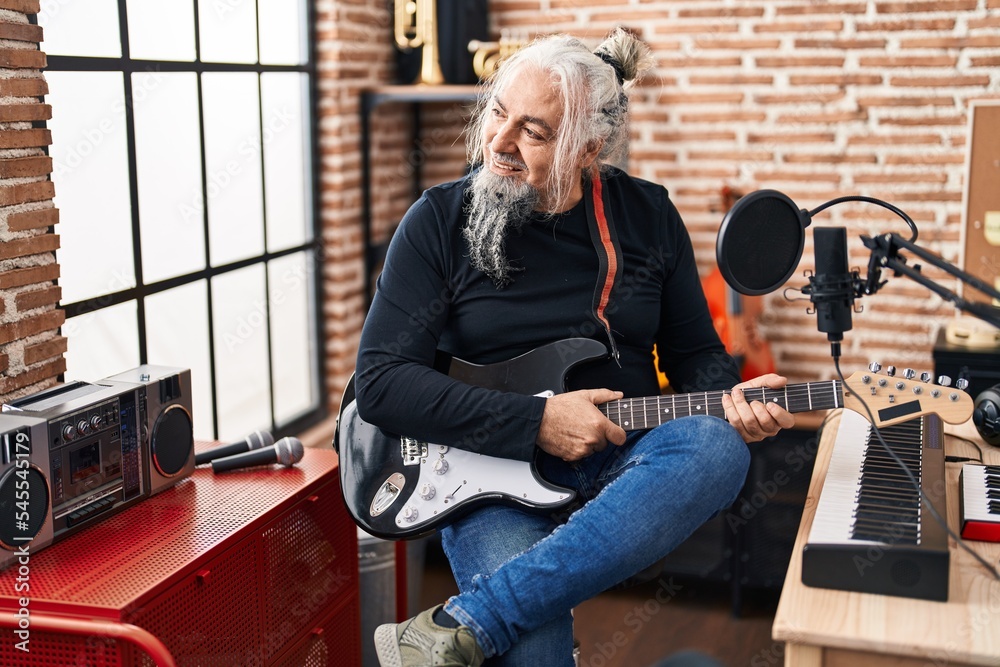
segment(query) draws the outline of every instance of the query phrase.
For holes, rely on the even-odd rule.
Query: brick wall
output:
[[[505,29],[531,35],[566,31],[596,43],[614,24],[634,28],[654,49],[658,68],[633,95],[631,172],[667,186],[691,232],[703,274],[714,266],[714,243],[722,217],[720,190],[725,185],[744,191],[771,187],[786,193],[802,208],[812,208],[839,195],[860,194],[881,198],[902,208],[919,224],[921,245],[959,265],[969,100],[1000,97],[1000,0],[942,0],[934,2],[816,2],[809,0],[719,2],[715,0],[493,0],[490,4],[492,33]],[[845,337],[842,366],[847,374],[872,361],[931,370],[935,333],[956,314],[954,308],[914,282],[895,277],[876,295],[858,301],[864,308]],[[391,79],[389,17],[383,5],[347,5],[341,11],[371,25],[344,30],[345,40],[363,37],[357,51],[341,46],[345,55],[361,56],[367,66],[339,79],[337,109],[348,116],[325,121],[338,129],[337,149],[331,153],[332,131],[325,136],[326,176],[344,185],[335,193],[325,189],[337,211],[326,210],[329,239],[351,239],[352,277],[361,263],[356,233],[357,213],[356,86]],[[785,301],[781,290],[766,297],[762,328],[776,356],[780,371],[797,380],[832,377],[828,346],[803,302]],[[398,176],[408,168],[407,110],[385,108],[373,128],[377,139],[375,228],[385,231],[410,202],[408,182]],[[424,110],[422,141],[430,150],[423,172],[425,185],[457,176],[462,170],[461,119],[452,106]],[[822,212],[812,224],[847,226],[852,266],[865,273],[868,257],[858,235],[907,230],[902,220],[872,205],[848,204]],[[350,288],[330,280],[329,307],[353,312],[327,327],[337,352],[353,351],[360,315],[335,295]],[[810,233],[801,264],[788,286],[801,287],[813,263]],[[349,355],[337,358],[331,384],[337,384],[354,361]],[[956,284],[941,272],[925,267],[924,273],[952,289]],[[345,266],[330,265],[328,272],[350,272]],[[331,173],[333,163],[347,172]]]
[[[0,400],[6,401],[53,385],[57,376],[65,370],[66,339],[57,334],[65,315],[56,308],[61,290],[55,283],[60,273],[54,257],[60,238],[52,232],[59,215],[52,202],[54,191],[50,177],[52,163],[45,150],[51,141],[49,131],[38,126],[51,117],[51,108],[41,101],[48,89],[41,70],[45,65],[45,55],[39,48],[43,29],[28,22],[28,14],[39,12],[39,0],[0,0],[0,296]]]

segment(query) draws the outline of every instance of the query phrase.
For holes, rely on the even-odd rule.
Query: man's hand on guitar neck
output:
[[[536,442],[542,450],[567,462],[577,461],[605,448],[609,442],[616,445],[624,444],[626,437],[625,431],[606,417],[596,406],[623,397],[623,393],[606,389],[572,391],[547,398]]]
[[[731,394],[724,395],[722,400],[727,420],[747,443],[755,442],[775,434],[783,428],[789,428],[794,425],[794,417],[780,405],[769,402],[765,404],[759,401],[748,402],[741,391],[742,388],[780,388],[785,386],[787,381],[785,377],[773,373],[769,373],[736,385]]]

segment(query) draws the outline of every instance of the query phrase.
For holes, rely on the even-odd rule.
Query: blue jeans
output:
[[[572,608],[655,563],[681,543],[704,522],[733,503],[744,482],[750,458],[747,446],[732,427],[716,417],[694,416],[675,420],[649,431],[631,433],[622,447],[612,446],[572,465],[544,454],[538,465],[545,477],[554,483],[575,488],[586,503],[568,517],[536,515],[508,506],[490,504],[442,530],[442,543],[461,593],[447,601],[445,611],[472,630],[491,667],[572,667]]]

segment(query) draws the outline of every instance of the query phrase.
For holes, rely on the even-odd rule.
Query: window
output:
[[[145,363],[191,368],[196,438],[229,440],[259,427],[289,433],[319,419],[324,408],[319,318],[320,248],[316,231],[315,72],[308,0],[47,0],[37,17],[44,30],[50,105],[55,202],[61,213],[59,260],[68,343],[66,379],[93,381]]]

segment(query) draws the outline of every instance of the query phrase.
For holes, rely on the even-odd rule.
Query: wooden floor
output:
[[[606,593],[581,605],[575,612],[575,634],[581,646],[580,667],[651,667],[658,661],[676,652],[696,650],[713,658],[726,667],[769,667],[783,665],[783,644],[769,638],[778,594],[772,591],[746,591],[739,618],[733,617],[730,590],[727,586],[667,578],[623,591]],[[421,595],[421,609],[438,604],[458,590],[443,558],[430,549],[425,565]]]

